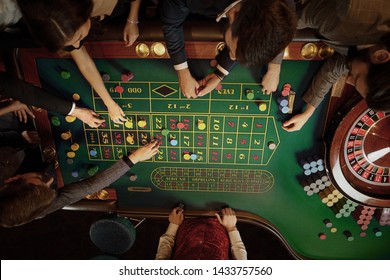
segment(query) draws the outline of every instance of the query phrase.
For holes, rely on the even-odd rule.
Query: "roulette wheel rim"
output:
[[[390,184],[388,180],[389,175],[385,176],[389,172],[390,166],[382,166],[385,170],[384,177],[382,173],[375,174],[376,170],[382,170],[380,165],[373,163],[368,160],[366,148],[372,150],[373,143],[372,138],[382,135],[372,133],[375,127],[380,127],[381,123],[387,126],[390,119],[390,115],[370,110],[364,100],[360,100],[352,109],[347,112],[334,130],[326,142],[326,162],[328,174],[335,186],[348,198],[358,203],[376,207],[390,207]],[[360,168],[360,161],[366,164],[367,170]],[[358,129],[362,125],[367,129]],[[357,134],[360,137],[353,140]],[[388,160],[390,153],[386,154]],[[354,154],[358,151],[358,157]],[[390,142],[385,145],[389,146]],[[355,163],[360,160],[359,164]],[[388,164],[388,161],[384,161]]]

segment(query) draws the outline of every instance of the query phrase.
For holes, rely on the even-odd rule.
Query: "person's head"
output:
[[[90,29],[90,21],[93,5],[92,0],[17,0],[30,31],[37,41],[50,51],[55,52],[63,50],[68,51],[80,47],[80,42],[87,36]]]
[[[296,19],[295,14],[283,0],[243,0],[228,11],[226,15],[229,21],[229,24],[225,32],[225,40],[230,52],[230,58],[237,61],[246,66],[267,64],[279,54],[293,39],[296,28]]]
[[[378,111],[390,112],[390,44],[388,41],[387,43],[379,44],[373,46],[369,48],[358,52],[355,56],[351,58],[350,67],[350,72],[347,78],[346,82],[354,86],[359,93],[364,97],[369,108]]]
[[[56,196],[55,190],[51,189],[50,186],[53,182],[53,177],[47,177],[37,172],[27,173],[12,177],[4,181],[4,185],[0,187],[0,226],[7,227],[12,227],[24,224],[33,220],[38,217],[46,209],[51,205]]]

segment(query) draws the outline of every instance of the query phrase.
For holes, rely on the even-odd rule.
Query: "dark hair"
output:
[[[371,64],[369,70],[367,78],[368,93],[365,99],[368,107],[376,111],[390,112],[390,61],[380,64]],[[382,36],[381,41],[381,48],[387,49],[387,51],[390,51],[390,31]]]
[[[243,0],[239,11],[232,25],[232,36],[238,38],[236,53],[236,58],[240,63],[248,66],[253,65],[261,65],[269,63],[273,59],[292,41],[296,28],[296,19],[294,11],[282,0]]]
[[[61,50],[65,45],[66,41],[70,40],[81,26],[87,22],[91,15],[93,7],[93,3],[92,0],[18,0],[18,3],[23,15],[31,33],[39,43],[46,47],[49,51],[54,52]]]
[[[22,179],[17,179],[1,187],[0,198],[0,225],[4,227],[12,227],[24,224],[33,220],[38,217],[40,213],[41,213],[51,205],[56,196],[56,192],[54,190],[43,185],[34,185],[26,182]]]

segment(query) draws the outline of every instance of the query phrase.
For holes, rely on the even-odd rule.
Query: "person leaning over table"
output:
[[[104,103],[107,107],[110,117],[113,122],[123,124],[126,119],[125,115],[122,109],[112,98],[106,88],[102,78],[94,62],[83,45],[84,40],[89,34],[91,29],[91,25],[95,26],[99,25],[99,21],[119,17],[126,9],[126,4],[130,1],[119,0],[17,0],[18,4],[23,16],[23,19],[36,41],[52,52],[56,52],[62,55],[70,54],[82,74],[101,98]],[[123,38],[126,46],[132,45],[138,36],[138,14],[141,0],[132,0],[130,4],[130,10],[123,33]]]
[[[298,28],[313,28],[317,32],[320,39],[336,50],[336,54],[327,60],[316,74],[310,86],[302,98],[307,104],[303,112],[294,116],[285,122],[282,127],[287,131],[299,131],[309,119],[334,84],[343,76],[347,75],[347,83],[353,85],[356,89],[365,99],[368,107],[376,111],[390,112],[390,1],[384,0],[305,0],[298,21]]]
[[[237,220],[234,210],[230,208],[221,209],[222,219],[218,213],[215,213],[216,218],[206,218],[184,219],[184,210],[176,206],[171,212],[169,216],[169,225],[166,231],[160,238],[156,255],[156,260],[178,259],[185,260],[192,260],[196,259],[209,260],[224,259],[247,260],[247,254],[245,246],[241,239],[240,234],[236,226]]]
[[[25,108],[18,115],[20,121],[27,122],[27,115],[34,116],[28,107],[23,104],[25,104],[41,108],[64,115],[70,115],[77,118],[91,127],[96,128],[100,126],[104,121],[104,119],[100,119],[97,113],[89,109],[78,107],[75,103],[59,97],[45,89],[35,86],[20,79],[14,77],[8,73],[0,71],[0,99],[11,98],[14,106],[17,106]],[[7,109],[14,111],[11,107]]]
[[[36,219],[42,218],[47,215],[66,206],[83,199],[86,195],[94,193],[108,186],[116,181],[136,164],[141,161],[147,160],[157,154],[159,146],[157,141],[153,140],[151,142],[133,152],[129,156],[125,156],[105,170],[100,171],[93,176],[64,186],[56,190],[51,188],[55,179],[48,174],[37,172],[19,174],[5,180],[3,185],[0,188],[0,226],[7,227],[13,227],[25,224]]]
[[[279,80],[280,68],[284,50],[293,38],[296,28],[295,5],[294,0],[211,0],[194,1],[182,0],[159,0],[159,12],[163,27],[164,36],[168,50],[178,76],[180,89],[187,98],[195,98],[205,95],[214,89],[229,73],[234,66],[238,62],[246,66],[259,66],[268,64],[268,69],[261,82],[263,92],[269,94],[276,90]],[[228,24],[224,35],[226,46],[216,57],[218,64],[216,70],[198,82],[192,76],[188,67],[185,50],[183,24],[190,13],[196,14],[210,18],[215,18],[218,23],[223,18],[227,18]]]

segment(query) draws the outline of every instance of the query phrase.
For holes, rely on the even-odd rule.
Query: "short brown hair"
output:
[[[34,185],[26,182],[22,179],[18,179],[16,180],[4,185],[0,189],[0,225],[4,227],[12,227],[24,224],[33,220],[38,217],[40,213],[41,213],[51,205],[56,196],[56,192],[54,190],[43,185]]]
[[[239,11],[232,25],[232,36],[238,38],[236,53],[237,61],[246,66],[257,65],[263,65],[268,63],[274,59],[279,53],[283,51],[292,40],[296,29],[296,18],[295,13],[283,0],[243,0]]]

